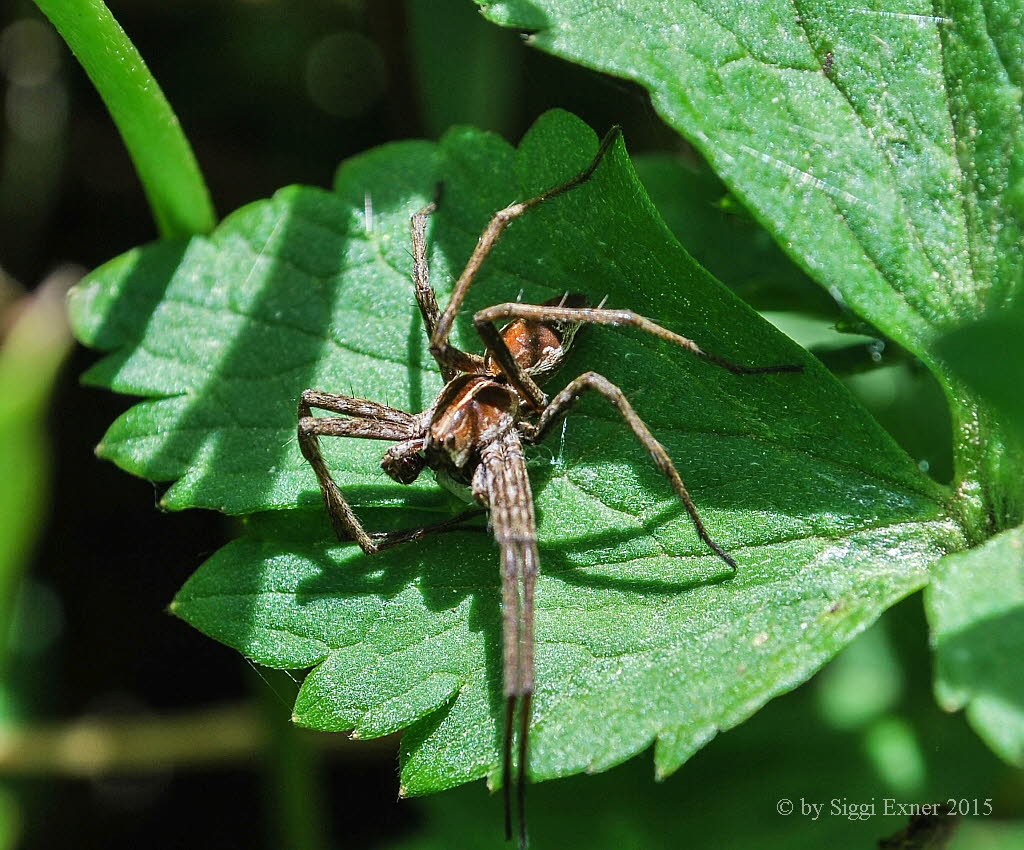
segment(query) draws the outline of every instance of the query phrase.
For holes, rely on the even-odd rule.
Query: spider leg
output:
[[[553,426],[566,415],[586,391],[593,390],[605,397],[621,415],[637,439],[649,453],[659,471],[666,477],[690,516],[691,521],[701,540],[735,572],[737,568],[736,562],[708,533],[698,513],[684,482],[675,467],[667,451],[653,435],[629,402],[622,390],[602,376],[594,372],[587,372],[575,379],[556,395],[542,412],[534,430],[524,438],[531,443],[540,442],[549,434]]]
[[[378,551],[379,547],[364,528],[331,476],[323,457],[319,442],[319,436],[346,436],[394,441],[406,440],[416,436],[416,419],[410,414],[366,400],[311,390],[302,392],[298,406],[298,440],[301,452],[315,473],[333,529],[340,540],[355,540],[367,555]],[[314,417],[311,412],[313,407],[360,418],[347,419]]]
[[[517,391],[539,409],[547,405],[547,398],[523,367],[517,363],[494,323],[514,319],[525,319],[540,322],[568,322],[637,328],[658,338],[676,345],[736,375],[744,375],[802,371],[803,365],[789,364],[758,366],[747,366],[706,351],[692,340],[675,333],[648,319],[629,310],[531,305],[510,302],[493,306],[477,312],[474,317],[474,324],[488,351]]]
[[[388,532],[371,532],[369,537],[376,542],[378,551],[398,545],[419,540],[431,534],[453,531],[485,531],[485,526],[467,526],[466,522],[486,513],[484,508],[471,508],[451,518],[424,526],[400,531]]]
[[[512,204],[497,212],[486,227],[459,278],[454,288],[448,304],[436,323],[430,341],[431,352],[437,360],[447,357],[450,349],[449,336],[456,316],[468,291],[486,258],[509,223],[530,209],[583,184],[589,179],[621,133],[621,128],[613,126],[602,140],[597,152],[589,164],[576,175],[530,199]]]
[[[436,199],[411,217],[411,232],[413,263],[413,279],[416,299],[422,316],[428,340],[432,340],[440,319],[440,312],[434,290],[429,280],[429,267],[426,254],[426,223],[430,216],[438,208]],[[452,346],[447,346],[442,350],[431,347],[431,353],[437,363],[445,382],[452,380],[460,371],[476,373],[482,371],[483,361],[480,357],[466,353]]]
[[[370,554],[403,543],[418,540],[432,533],[465,530],[464,522],[482,513],[483,509],[472,509],[450,518],[422,527],[391,532],[367,532],[331,476],[324,461],[319,443],[319,437],[349,437],[397,441],[386,453],[383,467],[397,482],[411,484],[424,466],[416,457],[424,442],[417,435],[419,427],[417,418],[405,412],[367,400],[306,389],[301,396],[298,409],[298,439],[301,452],[315,472],[332,526],[339,540],[355,540],[365,553]],[[312,407],[361,418],[342,419],[313,417]]]
[[[310,415],[310,409],[314,408],[342,414],[362,419],[368,419],[400,425],[415,426],[416,416],[395,408],[365,399],[308,389],[303,392],[299,404],[299,417]]]
[[[520,848],[526,848],[525,798],[528,775],[528,739],[535,682],[534,661],[534,600],[539,561],[536,538],[536,521],[530,484],[519,434],[515,430],[484,447],[481,453],[481,462],[473,481],[474,494],[489,506],[491,527],[501,552],[503,637],[503,670],[505,709],[502,767],[506,838],[511,840],[513,828],[513,799],[518,813]],[[518,759],[514,758],[516,729],[515,722],[518,711]]]

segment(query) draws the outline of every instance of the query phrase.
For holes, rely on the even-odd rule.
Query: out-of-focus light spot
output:
[[[51,28],[43,22],[35,19],[21,19],[7,26],[0,34],[0,68],[7,79],[14,85],[31,86],[45,83],[56,74],[60,63],[60,43]]]
[[[877,721],[868,729],[865,738],[865,746],[867,754],[880,778],[896,793],[910,797],[920,795],[927,775],[924,756],[913,727],[902,717],[890,716]]]
[[[26,141],[35,142],[49,139],[61,133],[66,125],[68,109],[67,93],[63,84],[54,79],[45,83],[31,86],[13,85],[7,91],[4,105],[6,121],[10,132]]]
[[[881,410],[889,407],[895,403],[903,386],[901,382],[905,377],[906,371],[902,363],[891,366],[882,366],[861,374],[846,377],[843,382],[871,409]]]
[[[342,31],[325,36],[309,49],[306,59],[306,83],[308,95],[315,105],[328,114],[344,117],[353,117],[365,111],[383,94],[387,85],[386,65],[380,50],[374,42],[358,32]]]
[[[4,115],[9,133],[22,141],[39,142],[55,137],[63,131],[66,125],[68,106],[66,90],[59,75],[62,47],[57,37],[46,23],[34,19],[21,19],[7,26],[0,34],[0,69],[8,83],[4,97]]]
[[[894,708],[900,696],[903,685],[902,673],[895,659],[885,631],[880,624],[862,634],[818,677],[818,704],[824,718],[834,729],[859,729]]]

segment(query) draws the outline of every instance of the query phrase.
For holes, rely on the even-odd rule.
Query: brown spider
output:
[[[482,264],[508,224],[529,209],[587,182],[621,131],[615,126],[605,137],[591,163],[576,176],[528,200],[508,206],[494,215],[461,273],[445,311],[440,313],[426,263],[426,221],[437,205],[433,202],[412,217],[413,283],[432,353],[446,384],[433,404],[421,414],[411,414],[371,401],[312,390],[303,391],[298,409],[298,438],[302,453],[316,474],[331,522],[340,540],[355,540],[366,554],[434,532],[457,529],[466,518],[488,508],[491,528],[501,552],[505,712],[503,758],[506,839],[512,835],[513,740],[518,737],[516,796],[521,847],[527,842],[524,812],[531,702],[534,689],[534,588],[539,565],[533,499],[522,445],[540,443],[588,389],[608,399],[669,481],[703,542],[735,571],[735,561],[710,537],[674,464],[617,386],[595,372],[584,372],[550,400],[538,385],[552,376],[563,363],[575,334],[583,323],[636,327],[739,375],[799,371],[800,365],[746,367],[704,351],[696,343],[628,310],[593,308],[582,294],[569,294],[541,305],[505,303],[476,312],[473,323],[486,348],[485,357],[463,352],[448,342],[453,321]],[[385,473],[400,483],[410,484],[428,466],[443,485],[469,487],[473,500],[485,507],[424,528],[392,533],[367,533],[327,471],[319,446],[319,436],[340,436],[393,441],[380,463]],[[351,418],[312,417],[312,408],[343,414]],[[499,331],[493,324],[498,320],[510,321]]]

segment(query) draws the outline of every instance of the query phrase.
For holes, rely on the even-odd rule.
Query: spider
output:
[[[298,408],[298,440],[302,453],[315,472],[332,525],[340,540],[353,540],[368,554],[433,533],[461,528],[467,518],[488,509],[491,528],[500,551],[502,586],[503,660],[505,707],[502,765],[506,840],[512,838],[512,794],[514,765],[520,847],[526,844],[525,799],[531,705],[534,689],[534,589],[539,566],[534,506],[523,446],[542,442],[584,394],[592,390],[608,400],[672,486],[702,541],[735,572],[736,562],[709,534],[674,463],[618,387],[594,371],[583,373],[550,399],[539,387],[561,367],[582,324],[635,327],[739,375],[801,371],[801,365],[744,366],[702,350],[696,343],[628,310],[592,307],[584,295],[573,293],[536,305],[504,303],[478,311],[472,319],[486,351],[482,357],[453,347],[449,339],[453,322],[484,261],[507,226],[525,212],[588,181],[622,131],[614,126],[605,136],[591,162],[580,173],[534,197],[499,210],[489,222],[456,283],[447,307],[441,313],[430,281],[426,253],[426,223],[437,206],[437,199],[411,217],[413,285],[433,356],[446,384],[430,408],[416,415],[371,401],[309,389],[302,393]],[[367,533],[332,478],[321,454],[318,437],[353,437],[393,442],[380,463],[386,475],[408,485],[428,466],[443,485],[466,492],[482,507],[428,527],[392,533]],[[349,417],[313,417],[314,408]],[[499,331],[495,322],[508,321]]]

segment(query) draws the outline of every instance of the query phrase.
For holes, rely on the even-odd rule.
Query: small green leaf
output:
[[[485,532],[453,534],[366,558],[353,546],[328,543],[315,480],[294,444],[296,398],[308,386],[353,393],[417,411],[429,405],[439,385],[427,352],[409,281],[408,218],[444,184],[443,201],[430,229],[432,276],[444,296],[494,210],[555,184],[583,167],[598,145],[593,132],[564,112],[545,115],[515,150],[493,136],[462,128],[435,145],[418,141],[385,146],[343,164],[334,194],[297,186],[234,213],[210,237],[134,250],[95,272],[72,299],[73,322],[84,341],[111,352],[87,374],[93,382],[151,397],[115,422],[100,451],[135,473],[174,483],[163,499],[170,508],[201,506],[242,513],[302,505],[316,509],[253,523],[253,532],[214,555],[181,590],[173,610],[201,629],[270,667],[312,668],[296,704],[299,723],[372,736],[411,726],[404,739],[403,781],[408,793],[421,793],[492,775],[498,762],[500,624],[495,547]],[[945,497],[824,369],[712,278],[675,242],[644,193],[620,141],[589,182],[516,220],[488,261],[463,317],[461,340],[476,349],[464,321],[479,306],[517,298],[536,302],[571,290],[639,311],[746,364],[804,362],[805,373],[738,377],[650,338],[612,329],[588,328],[558,381],[593,367],[621,385],[677,462],[712,533],[741,563],[734,580],[700,541],[667,485],[606,403],[591,398],[530,461],[539,517],[543,576],[538,587],[538,680],[534,774],[540,778],[611,766],[655,742],[658,770],[668,774],[719,730],[738,724],[774,696],[801,682],[895,601],[924,585],[929,562],[964,545],[944,506]],[[425,480],[411,490],[384,479],[377,467],[380,444],[325,440],[336,479],[374,525],[367,505],[446,509],[439,492]],[[387,523],[413,527],[423,515],[390,511]]]
[[[1024,766],[1024,681],[1020,674],[1020,660],[1024,655],[1024,529],[1016,528],[996,536],[977,549],[948,556],[933,567],[934,576],[925,597],[937,659],[936,690],[940,705],[951,711],[966,708],[967,717],[980,736],[1002,757],[1016,766]]]

